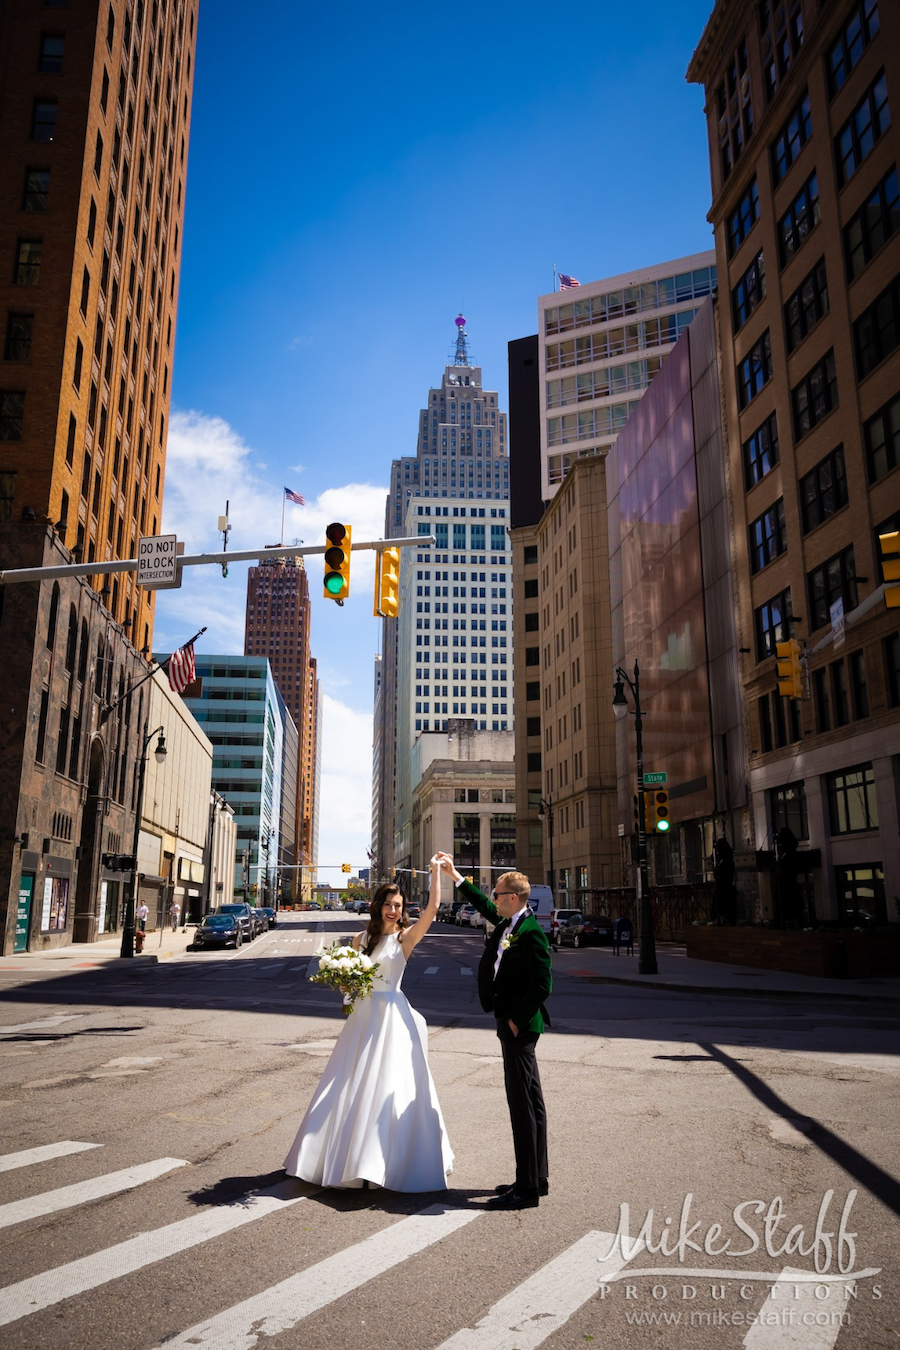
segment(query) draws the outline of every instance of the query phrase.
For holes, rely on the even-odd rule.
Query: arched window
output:
[[[54,582],[52,591],[48,626],[47,637],[47,648],[52,651],[55,645],[58,613],[60,591],[58,583]]]
[[[73,672],[75,667],[78,637],[78,626],[76,609],[73,603],[70,607],[67,642],[65,660],[65,667],[68,672]]]
[[[78,681],[83,684],[86,678],[88,657],[89,643],[87,620],[83,619],[81,625],[81,630],[80,647],[78,669]]]

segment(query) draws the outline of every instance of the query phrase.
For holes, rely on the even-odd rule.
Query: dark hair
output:
[[[364,941],[361,945],[365,955],[371,954],[384,932],[382,912],[384,902],[390,896],[397,894],[403,903],[399,925],[401,931],[408,925],[407,903],[405,898],[397,885],[393,883],[383,883],[376,891],[370,903],[370,917]]]

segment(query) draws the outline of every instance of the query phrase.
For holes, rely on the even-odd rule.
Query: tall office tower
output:
[[[382,621],[382,692],[377,704],[375,765],[379,776],[373,794],[382,814],[373,838],[376,875],[384,875],[398,863],[395,840],[399,829],[394,807],[398,791],[398,755],[421,731],[446,731],[448,719],[454,715],[477,718],[478,729],[506,730],[512,726],[511,677],[500,706],[499,684],[489,681],[474,694],[469,679],[439,685],[441,693],[421,694],[422,682],[414,680],[416,637],[422,639],[425,615],[450,614],[451,605],[442,598],[453,593],[454,646],[460,646],[462,616],[480,589],[489,614],[499,623],[499,606],[502,602],[507,637],[511,637],[511,593],[508,599],[507,542],[509,479],[506,421],[496,392],[483,390],[481,368],[471,363],[464,317],[459,314],[453,358],[418,416],[417,455],[393,461],[386,515],[385,537],[434,532],[439,540],[423,568],[421,553],[411,564],[412,550],[404,550],[400,618]],[[402,655],[398,647],[400,627],[413,617],[416,621],[403,639]],[[419,503],[429,503],[427,518],[418,512]],[[398,707],[401,684],[405,691],[402,709]],[[401,769],[405,782],[411,769],[405,763]],[[443,570],[431,572],[440,560]]]
[[[783,916],[800,924],[835,917],[857,925],[898,919],[900,836],[896,766],[900,745],[900,610],[885,608],[879,534],[898,529],[900,434],[900,256],[897,101],[900,84],[900,16],[895,5],[876,0],[822,6],[798,0],[754,6],[719,0],[688,69],[688,80],[704,85],[711,161],[712,206],[722,303],[720,307],[725,420],[737,589],[736,606],[749,734],[749,776],[757,849],[793,853],[802,886],[782,902]],[[776,643],[802,643],[801,698],[781,697],[776,680]]]
[[[161,517],[183,223],[197,0],[144,3],[140,0],[69,0],[68,4],[6,4],[0,15],[0,173],[6,187],[0,207],[0,317],[4,342],[0,384],[0,512],[6,520],[25,518],[57,523],[57,533],[76,559],[87,561],[135,557],[139,535],[158,533]],[[93,580],[112,616],[123,625],[136,646],[150,652],[154,593],[137,589],[134,573]]]
[[[312,816],[314,786],[308,770],[314,750],[315,729],[310,720],[310,607],[308,578],[301,558],[295,559],[266,561],[249,569],[245,626],[245,656],[265,656],[270,662],[274,679],[300,735],[299,751],[296,757],[297,779],[295,797],[296,813],[291,866],[309,863],[309,821]]]
[[[517,852],[521,863],[563,891],[559,904],[587,904],[586,890],[619,883],[613,724],[608,693],[612,658],[609,598],[609,554],[614,542],[607,537],[607,455],[677,340],[716,285],[715,254],[708,251],[538,298],[538,335],[510,343],[510,417],[515,449],[511,490],[513,556],[517,614],[515,635]],[[566,480],[577,464],[581,471],[566,488]]]

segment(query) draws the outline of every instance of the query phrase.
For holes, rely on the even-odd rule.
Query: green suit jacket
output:
[[[483,1008],[502,1020],[512,1020],[520,1030],[540,1034],[549,1021],[544,1004],[552,989],[551,961],[547,937],[535,917],[529,913],[519,920],[511,938],[511,945],[505,950],[495,979],[494,967],[503,932],[498,926],[487,942],[479,967],[478,978],[479,995]],[[462,901],[470,904],[490,922],[505,927],[506,921],[500,916],[495,904],[469,882],[464,879],[457,888]]]

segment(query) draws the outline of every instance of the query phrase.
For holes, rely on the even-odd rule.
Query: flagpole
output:
[[[280,546],[284,547],[284,524],[285,514],[286,492],[283,488],[282,497],[282,514],[281,527]]]
[[[557,267],[554,262],[553,269],[553,292],[556,293],[557,289]]]
[[[169,663],[174,653],[173,651],[162,664],[151,662],[151,670],[114,703],[101,708],[99,716],[101,724],[105,722],[113,711],[130,697],[137,688],[153,676],[157,670],[162,670],[167,672]],[[192,646],[207,629],[204,625],[188,642],[182,644],[182,648]]]

